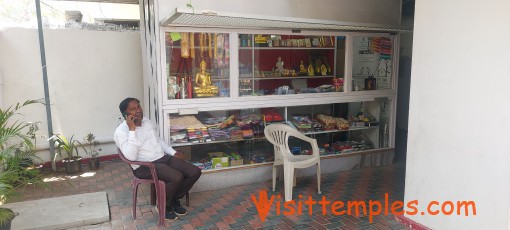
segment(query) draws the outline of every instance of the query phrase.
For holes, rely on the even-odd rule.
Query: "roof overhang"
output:
[[[343,31],[383,32],[393,33],[406,32],[411,32],[412,28],[406,28],[399,26],[393,26],[362,23],[355,23],[339,21],[320,20],[304,18],[284,17],[278,17],[263,15],[255,15],[228,13],[222,13],[211,11],[202,11],[199,13],[191,12],[187,10],[177,8],[173,14],[161,23],[162,26],[177,27],[227,28],[242,29],[269,29],[314,30]]]

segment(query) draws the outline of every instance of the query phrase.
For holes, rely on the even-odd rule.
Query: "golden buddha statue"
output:
[[[299,67],[299,73],[302,74],[306,74],[307,72],[307,70],[304,64],[303,65],[303,61],[301,59],[301,63]]]
[[[321,73],[323,76],[327,75],[328,70],[326,66],[327,65],[322,64],[320,68],[321,72]]]
[[[195,82],[196,86],[194,87],[194,91],[196,95],[196,97],[206,97],[217,96],[219,91],[219,90],[217,86],[212,85],[210,73],[206,73],[206,63],[203,59],[200,64],[200,71],[196,74],[195,78]]]
[[[314,72],[314,67],[310,64],[309,63],[308,70],[308,75],[310,76],[314,76],[315,75]]]

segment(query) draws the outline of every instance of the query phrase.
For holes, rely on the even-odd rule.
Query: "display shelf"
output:
[[[389,151],[394,151],[394,148],[390,148],[389,147],[385,148],[381,148],[364,150],[348,152],[344,153],[335,154],[325,155],[320,155],[321,159],[333,158],[344,157],[349,157],[354,156],[371,154],[378,153],[383,153]]]
[[[372,126],[370,127],[366,127],[354,128],[350,128],[346,130],[337,130],[339,129],[323,131],[311,132],[301,132],[306,135],[311,135],[324,134],[329,133],[346,132],[352,131],[365,130],[374,129],[380,126]]]
[[[380,126],[372,126],[368,127],[350,128],[346,130],[340,130],[338,129],[321,131],[311,132],[300,132],[303,133],[305,135],[314,135],[331,133],[346,132],[352,131],[365,130],[374,129]],[[296,126],[290,121],[287,121],[286,124],[297,130],[298,130]]]
[[[178,147],[196,145],[210,144],[223,143],[234,142],[249,141],[253,141],[264,140],[267,138],[263,137],[260,137],[256,138],[244,139],[230,140],[226,140],[214,141],[214,140],[207,142],[195,142],[197,143],[189,142],[182,142],[172,143],[171,146],[174,147]],[[345,132],[361,130],[373,129],[379,126],[373,126],[371,127],[351,128],[348,130],[331,130],[315,132],[302,132],[303,134],[308,135],[326,134],[328,133]],[[292,123],[291,127],[295,129],[297,129]]]
[[[178,147],[196,145],[210,144],[223,143],[237,142],[246,141],[250,141],[265,140],[264,136],[259,138],[242,139],[238,139],[230,140],[232,139],[227,140],[223,140],[215,141],[214,140],[207,142],[199,142],[195,143],[191,142],[183,142],[171,143],[171,146],[174,147]]]
[[[382,153],[396,150],[393,148],[380,148],[376,149],[373,149],[357,151],[335,154],[326,155],[322,155],[320,156],[321,160],[326,159],[349,157],[363,155]],[[214,169],[210,169],[202,170],[202,173],[209,173],[222,172],[236,170],[240,170],[252,168],[268,166],[272,166],[274,162],[270,161],[272,162],[266,162],[254,164],[251,164],[236,166],[227,167]]]
[[[238,79],[258,80],[283,80],[302,79],[307,79],[326,78],[332,78],[336,77],[332,75],[329,75],[325,76],[304,76],[286,77],[243,77]]]
[[[334,47],[239,47],[240,50],[333,50],[336,48]]]

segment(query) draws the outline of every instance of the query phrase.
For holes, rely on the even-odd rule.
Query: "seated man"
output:
[[[138,99],[132,98],[126,98],[120,103],[119,108],[125,119],[125,121],[117,127],[114,135],[114,139],[117,146],[123,153],[126,158],[133,161],[154,162],[158,179],[166,182],[166,219],[177,219],[177,215],[187,215],[187,210],[180,205],[179,199],[183,197],[192,187],[201,175],[201,170],[192,164],[175,156],[179,154],[171,147],[166,144],[163,140],[159,139],[154,129],[153,123],[148,119],[143,117],[143,112]],[[149,168],[145,166],[131,165],[134,175],[142,179],[148,179],[152,177]]]

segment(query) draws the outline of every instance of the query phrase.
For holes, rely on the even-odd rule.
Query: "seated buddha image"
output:
[[[197,97],[204,97],[217,96],[219,91],[219,90],[217,86],[212,85],[210,73],[206,73],[206,63],[203,59],[200,65],[200,69],[198,73],[196,74],[195,79],[195,84],[194,91]]]
[[[302,74],[306,74],[307,72],[307,70],[304,64],[303,65],[303,61],[301,59],[301,63],[299,67],[299,73]]]

